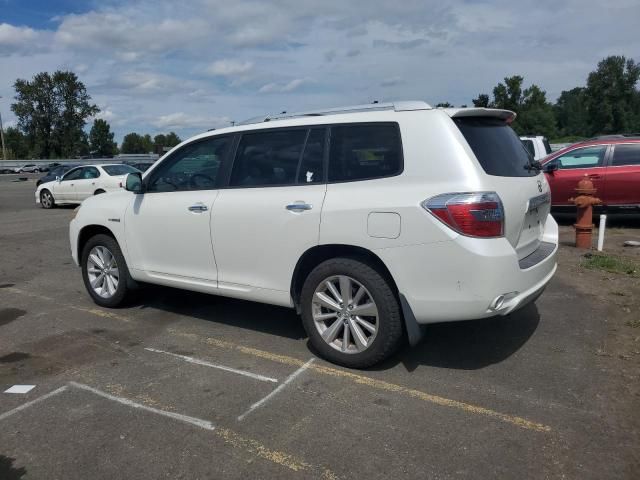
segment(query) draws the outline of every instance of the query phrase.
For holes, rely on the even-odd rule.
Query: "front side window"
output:
[[[323,172],[326,130],[322,128],[310,130],[305,146],[298,174],[298,184],[310,184],[323,182]]]
[[[560,156],[555,159],[559,169],[565,169],[588,168],[598,167],[603,165],[605,155],[607,147],[605,146],[597,146],[593,147],[579,148]]]
[[[636,165],[640,165],[640,143],[638,144],[621,144],[615,145],[613,158],[612,165],[615,166]]]
[[[328,181],[333,182],[364,180],[391,176],[399,174],[402,169],[402,150],[399,130],[397,124],[381,124],[351,125],[336,126],[331,128],[331,142],[329,158],[329,168]]]
[[[231,137],[211,137],[204,140],[191,143],[184,146],[174,153],[157,167],[147,184],[146,191],[151,192],[165,192],[216,189],[221,164],[228,151],[232,141]]]
[[[243,135],[239,144],[234,162],[229,185],[233,187],[244,186],[292,185],[296,183],[296,179],[301,156],[307,135],[307,130],[302,129],[294,130],[278,130],[263,132],[251,133]]]
[[[65,181],[76,180],[82,178],[84,168],[77,168],[75,169],[70,171],[64,176],[62,180]]]

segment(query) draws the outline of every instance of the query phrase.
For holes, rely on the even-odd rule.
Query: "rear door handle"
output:
[[[208,210],[208,207],[202,203],[197,203],[193,205],[189,207],[188,206],[188,210],[192,212],[204,212]]]
[[[592,179],[601,179],[601,175],[597,174],[589,174],[588,177]]]
[[[295,212],[299,212],[309,210],[311,210],[313,205],[302,202],[295,202],[297,203],[290,204],[285,207],[287,210]]]

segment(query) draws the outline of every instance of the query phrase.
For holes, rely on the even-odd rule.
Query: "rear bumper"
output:
[[[558,229],[554,219],[548,217],[543,241],[548,250],[540,255],[536,263],[519,261],[515,251],[506,239],[474,239],[461,236],[449,241],[377,250],[376,252],[389,269],[400,291],[404,296],[417,322],[421,324],[478,319],[508,314],[535,300],[542,292],[557,269]],[[496,303],[500,296],[504,297],[500,302]]]

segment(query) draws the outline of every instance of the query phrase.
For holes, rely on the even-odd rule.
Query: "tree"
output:
[[[73,72],[57,71],[52,75],[47,72],[36,74],[31,81],[17,79],[14,85],[16,91],[15,102],[10,107],[18,118],[18,127],[26,137],[32,155],[39,158],[70,157],[77,155],[83,147],[83,130],[87,118],[96,114],[99,110],[97,106],[90,103],[91,98],[84,85]]]
[[[477,98],[472,100],[474,107],[479,107],[488,108],[490,103],[490,99],[489,95],[485,94],[480,94]]]
[[[162,148],[166,146],[166,136],[163,134],[159,134],[154,137],[154,150],[155,152],[162,151]]]
[[[110,131],[110,126],[104,119],[96,119],[90,131],[89,135],[90,147],[91,153],[95,154],[101,157],[111,157],[115,154],[117,147],[116,143],[114,141],[114,133]]]
[[[171,131],[166,137],[166,142],[164,146],[169,147],[173,147],[181,143],[182,141],[180,138],[175,132]]]
[[[480,94],[473,102],[475,107],[487,107],[511,110],[517,113],[516,121],[512,125],[515,131],[519,134],[535,133],[551,137],[556,134],[556,125],[553,107],[546,99],[546,93],[534,84],[523,90],[523,76],[516,75],[504,78],[504,83],[498,83],[493,90],[493,100],[486,94]]]
[[[5,143],[7,151],[7,155],[9,159],[25,159],[29,158],[29,149],[27,139],[20,130],[14,127],[7,127],[4,132]]]
[[[633,59],[627,59],[623,56],[610,56],[599,62],[596,70],[590,73],[587,79],[587,84],[584,94],[590,129],[590,134],[622,133],[640,129],[640,93],[636,88],[640,75],[640,65],[635,63]]]
[[[588,114],[586,105],[585,88],[581,87],[577,87],[567,91],[562,91],[560,96],[553,107],[560,136],[576,136],[581,137],[591,135]]]
[[[448,102],[444,102],[442,103],[438,103],[436,106],[436,108],[454,108],[454,105]]]
[[[144,137],[134,132],[132,132],[124,136],[122,144],[120,149],[123,154],[139,154],[148,153],[145,147]]]
[[[148,153],[153,152],[154,148],[153,140],[149,134],[145,134],[142,138],[143,145],[144,149],[144,153]]]

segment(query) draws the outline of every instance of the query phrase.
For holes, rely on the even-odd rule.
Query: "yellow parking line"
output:
[[[57,302],[57,306],[68,308],[106,318],[109,318],[126,322],[132,321],[127,317],[108,311],[103,310],[96,308],[90,308],[78,306],[61,302]],[[10,287],[3,290],[13,293],[46,301],[54,301],[53,298],[40,294],[13,287]]]
[[[401,394],[427,402],[460,410],[470,413],[487,416],[525,429],[543,432],[551,432],[550,426],[528,420],[521,417],[507,414],[483,407],[431,394],[425,392],[369,377],[348,371],[316,364],[311,364],[308,369],[326,375],[349,379],[355,383],[377,389]],[[241,352],[246,354],[284,364],[299,367],[304,365],[305,361],[296,358],[257,349],[214,338],[207,337],[203,339],[207,344],[217,347]],[[195,334],[179,332],[171,328],[169,332],[176,335],[199,340],[202,338]]]

